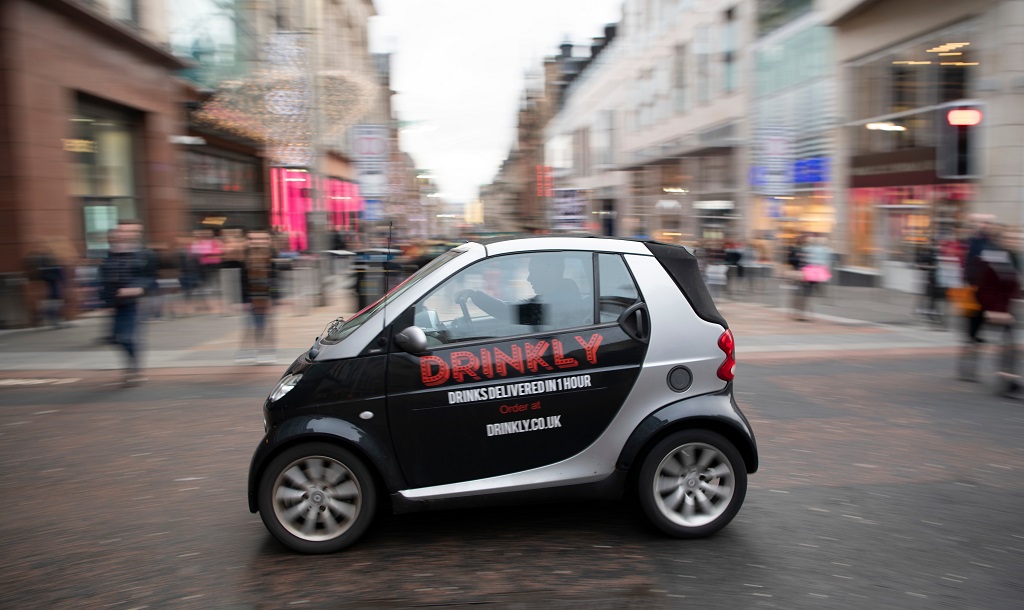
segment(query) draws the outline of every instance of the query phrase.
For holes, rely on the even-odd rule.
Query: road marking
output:
[[[8,379],[0,379],[0,386],[13,386],[36,385],[44,385],[48,384],[55,385],[60,385],[74,383],[82,380],[80,378],[12,378]]]

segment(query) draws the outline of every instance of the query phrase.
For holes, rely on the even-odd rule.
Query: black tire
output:
[[[715,533],[727,525],[736,515],[744,500],[747,483],[747,474],[742,457],[733,444],[717,433],[706,430],[696,429],[673,433],[655,445],[645,457],[638,478],[638,498],[643,511],[652,524],[668,535],[679,538],[701,538]]]
[[[377,500],[375,485],[369,470],[357,456],[343,448],[324,441],[300,445],[287,449],[271,461],[261,477],[257,495],[260,516],[270,533],[285,546],[300,553],[315,554],[333,553],[350,546],[365,532],[373,518]]]

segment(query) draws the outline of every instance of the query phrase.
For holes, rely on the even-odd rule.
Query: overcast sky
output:
[[[448,202],[467,202],[476,196],[479,185],[490,183],[513,142],[518,103],[527,71],[540,72],[543,57],[555,55],[564,39],[577,44],[589,44],[592,38],[603,34],[603,25],[620,20],[622,0],[373,0],[379,14],[371,23],[371,49],[376,52],[392,52],[392,88],[399,93],[393,99],[399,120],[417,122],[413,129],[402,134],[402,149],[411,154],[420,168],[432,170]]]

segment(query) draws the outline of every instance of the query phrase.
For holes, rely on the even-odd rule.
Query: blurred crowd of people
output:
[[[963,381],[977,382],[981,347],[986,341],[983,331],[988,328],[997,332],[1000,341],[996,347],[996,388],[999,393],[1008,396],[1015,396],[1022,389],[1017,364],[1015,301],[1021,297],[1019,250],[1021,246],[1019,235],[989,216],[978,216],[973,219],[973,231],[957,246],[962,272],[962,284],[950,291],[958,314],[963,320],[964,345],[958,361],[959,376]]]
[[[35,323],[59,329],[81,310],[109,311],[109,323],[99,341],[119,347],[125,354],[124,384],[132,385],[140,381],[140,323],[149,320],[186,316],[199,313],[223,313],[225,306],[245,310],[247,323],[238,354],[239,361],[274,362],[273,339],[269,318],[274,303],[282,296],[281,271],[292,268],[301,258],[299,253],[289,249],[287,238],[262,230],[225,230],[218,234],[204,228],[179,237],[173,247],[144,242],[144,228],[141,220],[120,220],[107,234],[109,249],[103,258],[95,260],[77,258],[72,248],[64,240],[47,240],[33,248],[25,262],[34,303]],[[223,270],[236,270],[229,285],[224,280]]]
[[[997,222],[993,216],[973,215],[960,233],[946,232],[924,241],[916,249],[913,266],[919,273],[920,287],[906,287],[919,295],[913,314],[938,327],[952,327],[963,336],[963,347],[958,358],[958,375],[965,381],[978,381],[979,359],[986,341],[986,330],[993,331],[999,342],[994,346],[996,388],[1001,395],[1014,395],[1022,389],[1017,364],[1015,331],[1018,321],[1014,306],[1022,298],[1018,254],[1024,246],[1019,233]],[[795,320],[808,321],[813,297],[823,294],[833,279],[836,256],[824,235],[805,234],[797,236],[784,248],[784,260],[771,260],[753,246],[736,240],[709,240],[699,245],[697,251],[707,284],[713,296],[734,298],[753,294],[762,278],[771,277],[789,286],[791,295],[790,309]]]

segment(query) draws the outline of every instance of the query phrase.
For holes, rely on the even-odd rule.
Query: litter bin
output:
[[[0,273],[0,328],[8,329],[28,326],[30,319],[26,298],[27,281],[24,275],[20,273]]]
[[[400,250],[381,248],[375,248],[357,251],[353,267],[353,273],[356,279],[355,284],[358,302],[358,306],[360,310],[372,304],[398,283],[400,276],[400,270],[394,259],[399,254]]]

